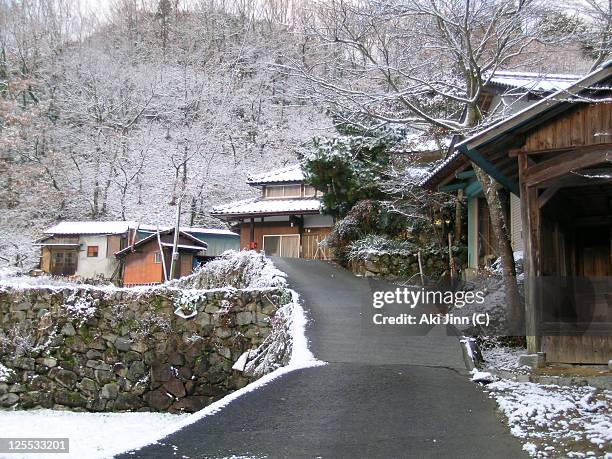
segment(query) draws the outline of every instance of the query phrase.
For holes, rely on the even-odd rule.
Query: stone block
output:
[[[158,389],[153,391],[149,392],[144,395],[144,399],[151,408],[158,411],[163,411],[170,407],[175,400],[163,389]]]
[[[68,321],[61,329],[61,334],[65,336],[74,336],[76,335],[76,331],[73,325],[69,322]]]
[[[150,374],[151,372],[151,380],[152,384],[157,385],[169,381],[173,376],[172,370],[169,364],[155,364],[151,366]]]
[[[73,389],[78,379],[77,375],[72,371],[64,369],[60,369],[55,376],[55,380],[61,385],[69,389]]]
[[[527,366],[531,368],[542,368],[545,364],[545,353],[537,353],[535,354],[525,354],[519,356],[518,364],[521,366]]]
[[[184,397],[186,394],[185,388],[183,384],[178,378],[173,378],[163,384],[163,388],[168,392],[178,398]]]
[[[14,405],[18,402],[20,398],[18,394],[12,393],[8,393],[1,396],[0,397],[0,407],[8,408]]]
[[[100,392],[100,397],[103,399],[108,399],[113,400],[118,397],[119,391],[119,385],[115,383],[106,383],[102,388]]]
[[[131,347],[134,343],[130,339],[122,337],[118,337],[115,341],[114,344],[115,348],[119,350],[120,351],[126,352],[131,350]]]
[[[61,405],[69,407],[86,407],[87,401],[80,393],[63,389],[57,389],[54,394],[54,399],[55,403]]]

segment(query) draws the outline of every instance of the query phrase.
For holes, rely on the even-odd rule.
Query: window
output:
[[[304,197],[313,197],[317,196],[317,191],[315,187],[307,185],[305,185],[304,188]]]
[[[161,252],[155,252],[154,255],[154,263],[159,264],[161,263]]]
[[[301,196],[301,185],[274,185],[270,186],[266,186],[265,191],[265,198],[288,198],[290,197],[297,198]]]
[[[266,255],[271,256],[291,257],[298,258],[300,249],[300,236],[296,234],[291,234],[289,235],[264,235],[263,238],[264,251]]]
[[[88,246],[87,249],[87,257],[98,257],[98,246]]]

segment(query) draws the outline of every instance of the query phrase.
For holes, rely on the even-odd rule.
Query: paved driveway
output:
[[[512,437],[495,412],[495,404],[485,396],[480,388],[468,380],[457,339],[447,335],[445,327],[433,327],[426,336],[390,336],[381,333],[365,335],[362,329],[362,304],[371,298],[372,283],[325,262],[296,259],[275,259],[276,265],[288,274],[290,285],[300,293],[310,320],[306,333],[315,357],[328,362],[325,366],[294,371],[234,401],[221,411],[171,435],[157,444],[124,456],[153,458],[168,457],[212,458],[238,457],[337,458],[378,457],[385,458],[418,457],[470,458],[475,457],[515,458],[524,456],[519,442]]]

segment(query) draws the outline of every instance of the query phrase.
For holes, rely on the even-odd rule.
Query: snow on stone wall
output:
[[[2,373],[0,384],[0,408],[65,408],[93,411],[197,411],[229,392],[241,388],[257,377],[231,369],[235,362],[249,349],[256,350],[273,331],[275,312],[292,299],[283,287],[238,289],[229,287],[210,290],[184,290],[171,286],[129,289],[53,286],[30,286],[0,285],[0,366]]]

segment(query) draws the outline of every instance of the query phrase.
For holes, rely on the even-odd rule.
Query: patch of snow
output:
[[[513,382],[508,380],[501,380],[487,385],[485,390],[495,399],[500,409],[507,419],[512,434],[524,441],[524,449],[533,457],[579,457],[592,456],[603,457],[612,453],[612,391],[595,389],[587,386],[563,386]],[[595,446],[596,452],[589,451]]]
[[[479,383],[486,384],[490,383],[496,380],[497,378],[489,372],[478,371],[477,369],[473,369],[470,374],[472,374],[471,381]]]
[[[530,367],[518,365],[520,355],[526,354],[526,349],[522,348],[515,348],[504,346],[494,346],[492,347],[483,347],[481,350],[485,364],[489,368],[508,371],[519,371],[528,370]]]
[[[6,382],[9,378],[13,376],[14,373],[13,370],[6,367],[0,363],[0,382]]]
[[[101,458],[108,458],[127,450],[137,447],[142,439],[157,431],[161,431],[180,422],[190,416],[161,413],[83,413],[65,411],[43,410],[33,410],[29,411],[0,411],[0,421],[3,437],[58,438],[69,438],[70,453],[66,454],[10,454],[10,458],[36,458],[51,457],[96,459]]]

